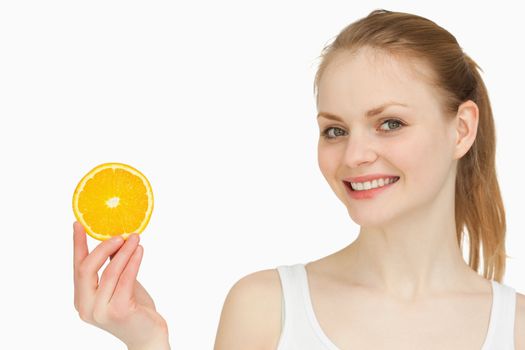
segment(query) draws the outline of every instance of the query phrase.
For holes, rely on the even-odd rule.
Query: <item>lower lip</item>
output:
[[[351,198],[356,199],[370,199],[381,193],[387,189],[388,189],[394,185],[400,180],[398,178],[398,180],[385,186],[367,190],[357,191],[352,190],[349,186],[344,183],[343,184],[347,192],[350,196]]]

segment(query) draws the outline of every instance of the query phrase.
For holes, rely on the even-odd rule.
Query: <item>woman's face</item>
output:
[[[447,120],[441,111],[436,90],[414,72],[415,67],[420,72],[428,74],[428,68],[421,63],[411,66],[390,56],[365,48],[352,57],[349,53],[339,53],[323,73],[318,86],[318,122],[320,133],[326,132],[327,139],[320,135],[318,146],[318,162],[323,175],[337,196],[346,206],[353,221],[362,226],[380,226],[401,215],[415,213],[416,209],[429,203],[434,199],[447,181],[455,178],[454,144],[456,135],[453,123]],[[365,191],[359,193],[362,198],[353,197],[343,181],[344,178],[380,174],[399,177],[398,181],[375,192]],[[367,116],[367,112],[387,103],[398,103],[406,106],[392,105],[375,114]],[[326,118],[326,114],[337,116],[337,120]]]

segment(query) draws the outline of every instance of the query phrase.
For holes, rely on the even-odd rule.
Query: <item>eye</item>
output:
[[[332,136],[330,132],[331,131],[333,130],[334,132],[337,131],[342,131],[344,134],[344,130],[340,128],[336,127],[329,127],[322,131],[321,136],[326,139],[334,139],[338,137],[336,136]],[[336,134],[340,134],[339,132]],[[342,135],[337,135],[340,136]]]
[[[387,133],[393,132],[397,130],[406,125],[405,123],[399,120],[395,119],[387,119],[382,122],[380,126],[387,125],[388,129],[384,129],[380,127],[380,132]],[[322,131],[321,136],[325,139],[331,140],[335,139],[339,136],[343,136],[345,132],[344,130],[338,127],[328,127]]]
[[[401,126],[405,126],[406,124],[396,119],[389,119],[384,121],[383,121],[381,125],[388,125],[389,129],[379,129],[383,132],[391,132],[401,128]]]

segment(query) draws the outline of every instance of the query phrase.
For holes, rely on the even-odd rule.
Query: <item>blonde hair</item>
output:
[[[430,82],[440,93],[444,114],[454,118],[461,103],[470,100],[477,104],[479,111],[479,119],[476,139],[470,149],[458,162],[456,178],[455,207],[456,233],[459,246],[461,250],[466,227],[470,245],[468,265],[475,271],[479,273],[481,245],[483,249],[483,277],[501,282],[505,273],[506,259],[505,242],[506,226],[505,211],[496,174],[495,162],[496,144],[495,128],[491,106],[486,88],[478,70],[483,70],[462,49],[453,35],[432,21],[416,15],[379,9],[373,11],[367,16],[345,27],[330,44],[324,47],[320,56],[321,61],[314,80],[314,92],[317,102],[319,82],[324,71],[336,55],[341,52],[353,53],[364,47],[376,49],[394,56],[424,61],[430,67],[434,74]]]

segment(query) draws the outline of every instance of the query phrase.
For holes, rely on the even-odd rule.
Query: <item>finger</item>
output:
[[[138,245],[126,266],[119,279],[117,285],[110,301],[112,302],[115,300],[117,303],[119,300],[124,301],[129,301],[132,297],[134,293],[135,284],[143,254],[143,247],[140,245]]]
[[[88,249],[86,239],[86,235],[85,231],[83,227],[79,222],[75,221],[73,226],[74,234],[73,232],[74,248],[74,268],[76,269],[88,254]]]
[[[81,318],[85,321],[89,323],[93,322],[93,313],[96,296],[96,290],[98,286],[98,272],[109,256],[121,247],[124,240],[120,236],[109,240],[104,241],[97,246],[93,251],[84,258],[75,270],[75,306]]]
[[[96,291],[98,284],[98,272],[107,260],[109,256],[117,251],[122,245],[124,241],[120,235],[111,239],[102,242],[86,257],[78,267],[76,279],[76,287],[80,290],[81,296],[92,297]]]
[[[137,233],[129,236],[122,247],[108,265],[102,274],[98,288],[96,292],[96,303],[102,305],[108,304],[114,292],[115,288],[122,273],[127,264],[137,247],[140,239]]]

